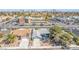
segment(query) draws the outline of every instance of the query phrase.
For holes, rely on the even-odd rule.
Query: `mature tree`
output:
[[[60,36],[60,37],[62,41],[62,46],[66,48],[69,48],[69,46],[72,42],[73,38],[72,35],[71,35],[68,33],[64,33],[64,34]]]
[[[16,36],[12,34],[8,34],[6,40],[7,38],[7,42],[8,40],[11,44],[12,43],[15,41],[16,37]]]
[[[58,43],[56,42],[60,41],[59,35],[60,35],[61,32],[62,34],[62,28],[59,26],[55,25],[55,26],[49,29],[50,33],[49,38],[50,38],[50,42],[53,43]]]
[[[79,44],[79,37],[74,37],[73,40],[78,46]]]
[[[54,27],[50,28],[49,32],[50,30],[50,40],[51,42],[57,44],[55,45],[60,45],[64,48],[69,48],[70,43],[72,42],[72,37],[73,39],[72,35],[64,31],[63,33],[63,30],[60,26],[56,25]]]

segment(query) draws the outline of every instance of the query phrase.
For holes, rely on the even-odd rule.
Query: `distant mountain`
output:
[[[79,9],[0,9],[0,12],[10,12],[15,11],[13,12],[22,11],[46,11],[51,12],[49,11],[54,12],[79,12]]]

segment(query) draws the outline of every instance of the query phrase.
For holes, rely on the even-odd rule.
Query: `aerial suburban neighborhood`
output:
[[[71,50],[75,49],[79,49],[79,10],[75,11],[77,10],[71,11],[70,9],[69,11],[63,10],[54,10],[56,9],[46,10],[47,9],[43,10],[38,9],[40,10],[32,9],[33,10],[27,9],[29,10],[25,9],[27,10],[23,9],[24,10],[20,9],[19,10],[15,9],[7,9],[5,10],[0,10],[0,49],[73,49]]]

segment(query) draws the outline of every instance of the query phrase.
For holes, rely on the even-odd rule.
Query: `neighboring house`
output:
[[[25,22],[25,18],[22,16],[20,16],[18,20],[20,25],[23,25]]]
[[[20,41],[21,39],[20,45],[18,45],[22,48],[28,48],[29,42],[31,31],[30,29],[15,29],[17,30],[12,30],[12,34],[16,35],[19,39]]]
[[[17,30],[12,30],[12,33],[17,36],[24,37],[26,37],[30,35],[31,31],[31,29],[15,29]]]

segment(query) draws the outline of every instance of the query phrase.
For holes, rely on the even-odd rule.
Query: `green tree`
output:
[[[78,46],[79,44],[79,37],[74,37],[73,40]]]
[[[72,37],[73,39],[72,35],[64,31],[63,33],[63,28],[57,25],[53,26],[55,27],[50,28],[49,32],[50,30],[50,34],[49,38],[50,36],[50,41],[54,43],[54,42],[59,43],[60,40],[61,42],[60,44],[62,47],[69,48],[69,45],[72,41]]]
[[[55,26],[49,29],[50,35],[49,34],[50,41],[51,43],[59,40],[59,36],[61,32],[62,34],[62,28],[60,26],[56,25]]]
[[[60,36],[60,38],[62,41],[62,46],[68,48],[69,48],[69,46],[71,43],[73,38],[72,35],[71,35],[68,33],[64,33],[64,34]]]
[[[16,37],[16,36],[12,34],[8,34],[6,39],[11,43],[13,43],[15,41]]]

